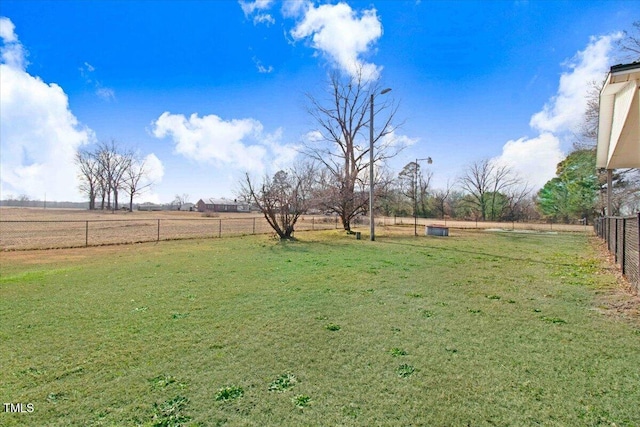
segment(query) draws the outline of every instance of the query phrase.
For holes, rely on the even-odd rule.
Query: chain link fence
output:
[[[629,281],[636,292],[640,292],[640,212],[637,216],[625,217],[606,217],[598,218],[595,223],[595,233],[606,242],[609,251],[614,255],[616,264],[620,266],[623,274]]]
[[[245,218],[141,219],[79,220],[0,220],[0,250],[50,249],[94,246],[196,238],[216,238],[257,234],[274,233],[264,218],[255,217]],[[296,231],[336,229],[340,227],[339,218],[331,216],[322,217],[311,216],[300,218],[296,224]]]
[[[59,210],[56,215],[46,214],[44,210],[29,210],[25,215],[26,219],[0,219],[0,250],[52,249],[149,242],[167,240],[228,237],[246,235],[274,233],[264,218],[256,216],[236,217],[160,218],[122,218],[64,219],[74,215],[82,215],[82,211],[65,212]],[[449,227],[455,229],[476,229],[523,230],[543,232],[571,231],[576,232],[590,232],[591,228],[584,225],[568,225],[549,223],[525,223],[511,222],[507,223],[403,217],[392,217],[376,216],[376,226],[396,228],[406,234],[424,235],[425,226],[433,225]],[[299,218],[295,226],[295,231],[306,231],[336,229],[343,228],[338,216],[331,215],[306,215]],[[352,219],[352,228],[369,227],[369,216],[357,216]],[[45,215],[49,215],[49,219],[38,219]],[[10,217],[5,213],[4,218]]]

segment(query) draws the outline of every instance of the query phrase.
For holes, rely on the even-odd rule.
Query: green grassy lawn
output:
[[[379,237],[375,243],[332,232],[299,233],[299,241],[279,243],[264,236],[54,251],[0,254],[0,403],[33,403],[33,413],[0,413],[0,426],[217,426],[421,426],[539,425],[550,426],[640,426],[640,322],[606,314],[598,305],[598,295],[617,285],[612,272],[605,270],[589,237],[581,234],[537,234],[454,232],[450,238]]]

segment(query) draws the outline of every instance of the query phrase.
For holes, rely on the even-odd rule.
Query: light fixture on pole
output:
[[[370,240],[375,242],[375,233],[374,210],[374,92],[370,96],[370,122],[369,126],[370,130],[370,148],[369,152],[370,156],[370,161],[369,165],[370,173],[370,187],[369,202],[370,224]],[[379,93],[382,95],[391,91],[391,88],[385,88]]]
[[[414,166],[414,210],[413,208],[414,216],[414,236],[417,236],[417,197],[418,175],[418,169],[419,167],[418,162],[421,161],[426,160],[429,165],[433,163],[431,156],[426,158],[416,158]]]

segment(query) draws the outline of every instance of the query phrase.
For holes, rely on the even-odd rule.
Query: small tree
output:
[[[452,216],[451,208],[449,205],[449,199],[452,192],[452,187],[448,181],[447,186],[443,189],[437,189],[433,192],[433,196],[431,199],[433,210],[440,219],[444,219],[446,215]]]
[[[177,210],[180,210],[184,204],[189,203],[190,195],[186,193],[181,194],[183,195],[177,194],[175,195],[174,199],[171,204],[172,205],[177,207]]]
[[[241,191],[247,200],[254,203],[262,213],[269,224],[281,240],[293,238],[294,227],[299,217],[307,211],[309,204],[309,200],[313,179],[313,169],[310,165],[287,171],[281,170],[274,174],[271,179],[265,178],[259,188],[253,183],[248,174],[245,175],[245,180],[241,187]]]
[[[428,170],[424,175],[420,164],[414,161],[405,165],[398,175],[398,179],[399,187],[402,193],[411,203],[413,215],[416,216],[426,217],[429,211],[428,198],[429,187],[433,174]],[[429,163],[432,161],[429,157]]]
[[[150,182],[144,182],[147,175],[147,171],[145,161],[134,159],[129,164],[124,173],[122,184],[124,190],[129,196],[129,212],[133,211],[133,200],[135,196],[140,194],[148,189],[153,184]]]

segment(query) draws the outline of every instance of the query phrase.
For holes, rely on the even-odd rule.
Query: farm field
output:
[[[71,209],[0,208],[0,250],[12,250],[66,248],[197,238],[215,238],[256,234],[273,234],[272,230],[260,213],[219,213],[205,214],[197,212],[161,211],[108,212]],[[459,229],[486,229],[533,230],[551,232],[566,231],[586,233],[592,232],[592,226],[578,225],[531,223],[507,223],[446,220],[419,218],[416,229],[419,234],[423,234],[425,225],[443,225]],[[303,215],[296,224],[296,231],[336,229],[341,228],[337,217],[329,215]],[[414,218],[388,217],[376,217],[376,224],[382,232],[414,234]],[[369,217],[357,216],[351,226],[368,228]]]
[[[251,234],[274,233],[260,213],[211,213],[168,211],[137,211],[131,212],[119,211],[113,212],[63,209],[0,208],[0,250],[48,249],[133,243],[181,239],[230,237]],[[296,227],[300,230],[336,229],[336,217],[314,216],[301,219]]]
[[[0,339],[2,347],[0,394],[5,402],[32,404],[33,412],[0,414],[2,426],[328,426],[467,425],[640,426],[640,320],[632,297],[621,292],[613,269],[602,259],[595,238],[584,233],[496,233],[455,229],[447,239],[384,234],[374,243],[333,230],[297,233],[298,241],[278,242],[265,235],[45,251],[3,252],[0,256]]]

